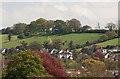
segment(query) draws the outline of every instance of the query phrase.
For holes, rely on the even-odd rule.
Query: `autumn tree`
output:
[[[45,77],[47,73],[45,68],[43,66],[43,62],[41,58],[37,55],[30,51],[20,51],[22,52],[15,53],[11,56],[11,60],[8,64],[8,65],[3,76],[3,79],[24,79],[28,77]]]
[[[94,77],[103,77],[107,74],[105,74],[106,67],[104,62],[92,59],[87,59],[82,62],[82,66],[85,67],[85,70],[86,68],[89,73],[85,73],[89,76]]]
[[[100,51],[96,51],[94,55],[94,56],[99,58],[101,60],[105,58],[105,54],[104,54]]]
[[[59,78],[57,79],[61,78],[64,79],[68,79],[68,75],[65,70],[64,65],[54,57],[47,52],[45,51],[40,51],[35,53],[38,54],[43,60],[43,65],[49,74],[50,74],[54,77]]]

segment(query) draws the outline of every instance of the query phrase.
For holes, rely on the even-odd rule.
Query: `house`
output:
[[[7,53],[7,49],[4,49],[0,52],[3,54]]]
[[[118,46],[117,46],[113,47],[114,48],[107,50],[110,52],[119,52],[120,51],[120,47]]]
[[[102,53],[106,54],[108,51],[107,49],[102,49]]]
[[[110,56],[110,54],[108,52],[105,56],[105,58],[109,58]]]
[[[58,50],[56,49],[52,49],[50,52],[50,54],[57,54]]]
[[[57,57],[61,59],[62,58],[73,59],[72,52],[67,51],[69,50],[65,51],[61,50],[61,51],[57,53]]]

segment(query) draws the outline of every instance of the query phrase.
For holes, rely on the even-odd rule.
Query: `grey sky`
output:
[[[36,2],[38,1],[34,2],[15,2],[12,0],[13,2],[9,2],[9,0],[5,0],[7,1],[2,4],[2,11],[0,13],[2,12],[2,26],[1,28],[7,27],[19,22],[23,22],[29,24],[30,22],[39,18],[44,18],[48,20],[53,19],[53,20],[58,19],[67,20],[74,18],[79,19],[83,26],[84,25],[88,24],[94,28],[98,27],[97,26],[97,22],[99,22],[102,28],[103,27],[104,27],[106,23],[110,22],[117,23],[118,17],[118,3],[116,2],[112,2],[112,0],[109,0],[111,2],[98,2],[101,0],[96,0],[96,2],[77,2],[79,0],[75,0],[77,1],[75,2],[69,2],[73,0],[71,0],[68,2],[64,2],[66,0],[62,0],[63,2],[56,2],[59,0],[52,0],[52,2],[49,2],[49,0],[43,0],[48,2]],[[114,0],[116,1],[118,0]]]

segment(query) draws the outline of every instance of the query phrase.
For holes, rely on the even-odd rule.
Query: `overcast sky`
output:
[[[0,10],[0,12],[1,14],[2,12],[2,16],[0,15],[2,18],[2,24],[0,24],[3,27],[0,27],[0,29],[6,27],[14,26],[12,25],[19,22],[23,22],[29,24],[30,22],[39,18],[44,18],[48,20],[57,20],[55,19],[69,20],[73,18],[79,19],[78,20],[82,23],[80,24],[85,25],[87,24],[95,28],[97,27],[97,22],[99,22],[102,28],[106,25],[106,23],[110,22],[117,23],[118,19],[118,0],[103,0],[105,1],[97,0],[92,0],[91,2],[87,0],[84,0],[84,2],[80,2],[80,0],[72,0],[66,1],[68,0],[60,0],[62,1],[56,0],[38,0],[34,0],[34,3],[33,0],[24,0],[26,2],[23,2],[23,0],[18,0],[20,2],[15,2],[15,0],[11,0],[13,2],[10,2],[10,0],[6,0],[2,4],[2,10]]]

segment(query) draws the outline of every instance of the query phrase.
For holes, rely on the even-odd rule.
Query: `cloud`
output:
[[[1,0],[4,2],[118,2],[120,0]]]
[[[87,7],[84,7],[79,5],[75,5],[71,7],[72,11],[73,12],[80,16],[84,16],[88,18],[93,20],[97,20],[97,18],[95,14]]]
[[[2,9],[3,17],[3,27],[6,27],[11,26],[16,23],[19,22],[21,22],[30,23],[30,22],[39,18],[44,18],[48,20],[53,19],[53,20],[58,19],[66,20],[70,19],[75,18],[81,21],[82,25],[88,24],[94,27],[97,25],[97,22],[101,22],[99,23],[103,26],[108,22],[113,22],[117,21],[117,9],[117,3],[115,2],[97,2],[31,2],[6,2],[8,3],[3,3],[3,11]]]
[[[55,5],[54,7],[57,9],[61,11],[67,11],[68,10],[67,7],[66,7],[63,5]]]

